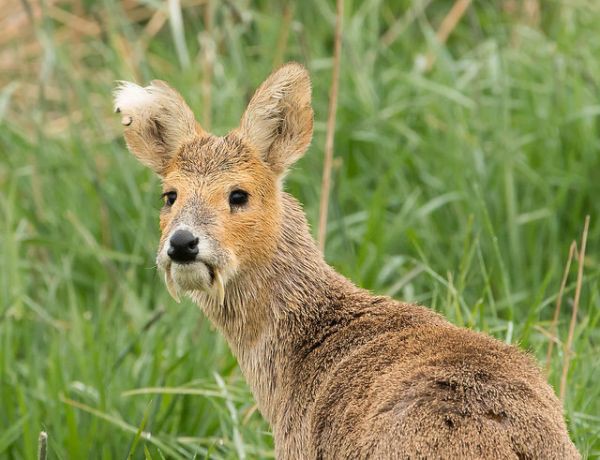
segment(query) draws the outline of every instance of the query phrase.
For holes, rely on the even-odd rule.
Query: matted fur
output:
[[[576,459],[580,456],[569,438],[560,403],[532,358],[522,351],[483,334],[456,327],[427,308],[373,295],[359,288],[329,267],[312,239],[302,208],[291,196],[279,189],[282,175],[305,152],[313,132],[309,76],[299,64],[287,64],[270,76],[253,97],[238,129],[222,138],[206,134],[194,121],[190,110],[175,92],[163,84],[143,88],[127,84],[118,89],[116,105],[124,115],[126,141],[135,155],[161,175],[164,191],[177,191],[177,201],[162,211],[158,266],[169,273],[175,286],[196,301],[229,342],[262,412],[273,430],[278,459],[410,459],[433,458],[456,459]],[[187,266],[172,263],[164,253],[171,234],[183,225],[201,239],[200,262]],[[242,208],[232,208],[227,202],[230,191],[241,188],[249,192],[249,203]],[[223,303],[212,293],[209,267],[223,276],[225,294]]]

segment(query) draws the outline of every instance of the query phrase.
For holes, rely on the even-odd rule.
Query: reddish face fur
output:
[[[233,272],[251,262],[256,263],[267,260],[274,251],[278,228],[279,213],[278,178],[252,147],[243,142],[238,134],[233,133],[223,137],[203,136],[188,142],[166,166],[163,179],[163,193],[176,192],[178,197],[172,206],[165,204],[160,217],[161,239],[159,249],[159,254],[170,236],[178,226],[185,225],[191,228],[195,234],[202,235],[211,240],[218,254],[219,269],[228,272]],[[232,207],[229,203],[229,195],[236,190],[242,190],[248,193],[248,202],[244,206]]]

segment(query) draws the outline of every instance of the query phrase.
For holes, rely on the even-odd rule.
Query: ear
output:
[[[258,89],[251,100],[242,118],[240,130],[245,138],[258,149],[264,161],[268,163],[277,174],[282,174],[296,161],[301,157],[310,143],[313,130],[313,111],[311,105],[311,85],[308,73],[304,67],[296,63],[288,63],[270,75]]]
[[[202,128],[197,123],[192,112],[183,99],[177,92],[162,81],[154,80],[145,88],[129,82],[120,82],[114,93],[115,112],[122,114],[122,123],[125,127],[124,134],[128,148],[143,164],[154,170],[157,174],[162,175],[168,162],[184,143],[197,135],[203,134]]]

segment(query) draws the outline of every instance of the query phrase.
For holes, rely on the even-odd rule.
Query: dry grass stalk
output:
[[[211,130],[212,120],[212,82],[215,50],[213,32],[213,14],[212,1],[208,0],[204,6],[204,13],[203,18],[205,27],[205,31],[201,38],[202,54],[203,76],[202,86],[203,100],[203,127],[207,130]]]
[[[576,322],[583,279],[583,270],[589,225],[590,217],[588,214],[585,220],[581,243],[581,248],[578,255],[578,269],[576,287],[572,313],[567,340],[564,347],[563,361],[563,365],[560,386],[560,399],[564,402],[565,392],[566,394],[567,378],[571,356],[571,350]]]
[[[461,19],[464,15],[472,0],[456,0],[454,4],[442,21],[436,35],[437,40],[439,44],[444,44]],[[425,69],[429,71],[435,62],[435,56],[432,52],[428,52],[426,60],[426,65]]]
[[[453,6],[443,20],[436,34],[437,40],[441,43],[445,43],[451,33],[455,28],[460,20],[462,18],[471,2],[471,0],[456,0]]]
[[[323,251],[325,246],[329,197],[331,185],[331,173],[333,161],[333,152],[336,116],[340,65],[342,40],[343,0],[337,0],[336,5],[336,15],[333,70],[330,91],[327,125],[325,149],[325,156],[323,170],[318,235],[319,248]]]
[[[527,21],[530,26],[535,26],[539,25],[541,12],[540,9],[540,4],[538,0],[524,0],[523,8]]]
[[[577,244],[574,240],[570,246],[568,257],[556,302],[554,314],[550,328],[550,334],[551,339],[549,340],[546,359],[546,374],[549,375],[551,370],[551,358],[553,350],[554,342],[559,342],[558,335],[558,330],[557,326],[563,297],[571,265],[576,249]]]
[[[68,27],[71,32],[87,35],[96,36],[100,34],[101,29],[98,23],[92,20],[82,17],[76,15],[63,9],[56,7],[48,7],[45,12],[47,16]]]
[[[414,2],[410,9],[401,17],[394,22],[382,36],[380,40],[383,46],[388,47],[399,37],[401,36],[408,26],[414,22],[417,18],[423,14],[424,10],[428,7],[432,0],[423,0],[420,2]]]
[[[145,51],[151,41],[157,33],[161,30],[168,19],[168,15],[166,14],[164,10],[159,9],[155,11],[155,12],[144,28],[142,36],[141,45]]]

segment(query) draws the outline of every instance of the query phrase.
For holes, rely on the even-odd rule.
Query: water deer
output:
[[[580,457],[567,432],[560,403],[532,358],[524,352],[484,334],[455,326],[428,308],[373,294],[356,286],[329,266],[313,240],[301,205],[282,188],[287,170],[308,150],[313,128],[310,77],[303,66],[290,62],[272,73],[253,95],[238,127],[221,138],[204,131],[180,95],[164,82],[154,81],[145,87],[123,81],[115,91],[115,109],[121,116],[128,150],[161,177],[164,201],[160,216],[161,235],[156,262],[174,299],[185,293],[196,303],[228,341],[262,413],[273,429],[276,457],[282,459],[476,459],[574,459]]]

